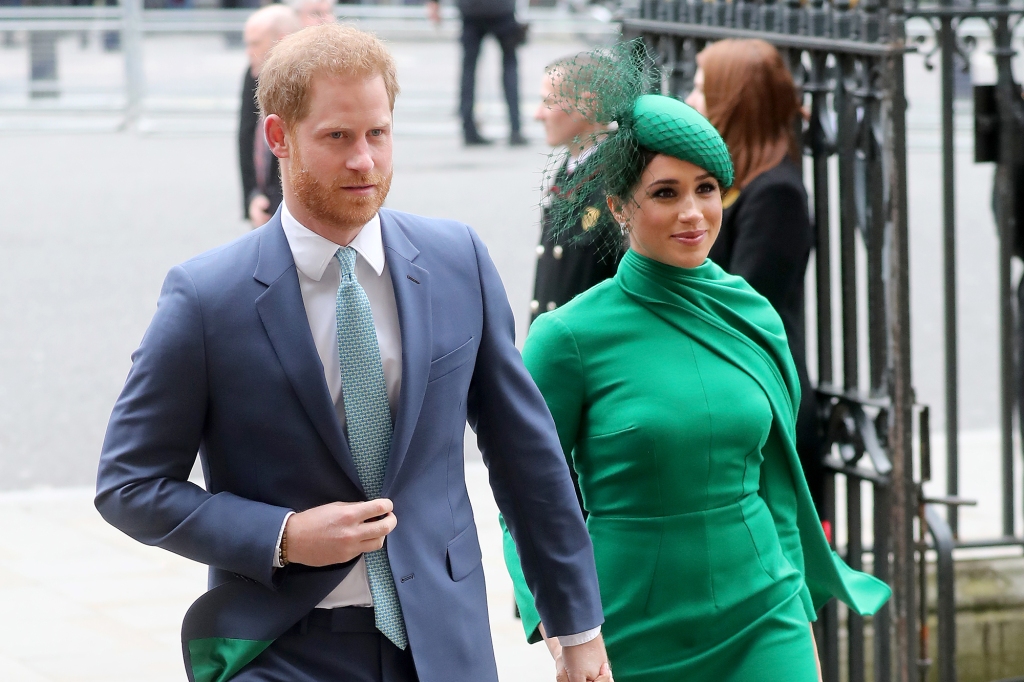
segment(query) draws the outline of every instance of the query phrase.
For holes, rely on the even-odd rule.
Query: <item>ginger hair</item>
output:
[[[383,78],[392,111],[399,90],[395,61],[383,43],[374,35],[343,24],[325,24],[306,28],[284,38],[273,47],[259,77],[257,96],[261,116],[276,114],[288,125],[293,125],[304,119],[309,112],[309,96],[313,81],[320,76],[350,77],[354,75],[370,78],[378,76]]]
[[[735,173],[734,186],[742,189],[759,174],[776,166],[787,156],[799,164],[800,150],[794,127],[801,109],[798,94],[791,75],[776,48],[760,39],[726,39],[711,44],[698,54],[697,63],[703,69],[705,101],[709,120],[721,134],[733,158]]]

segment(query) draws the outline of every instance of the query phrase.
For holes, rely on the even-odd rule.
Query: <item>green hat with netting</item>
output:
[[[547,70],[554,80],[560,108],[577,112],[593,123],[610,124],[611,130],[595,134],[590,142],[595,146],[575,172],[561,181],[549,209],[554,229],[562,233],[571,231],[588,207],[588,202],[595,192],[625,198],[633,191],[643,171],[647,152],[663,153],[694,164],[708,171],[725,189],[732,185],[734,174],[730,153],[722,137],[709,121],[690,106],[675,98],[650,93],[660,84],[661,78],[643,41],[638,39],[583,53],[554,63]],[[550,178],[565,161],[565,153],[551,156],[548,173]],[[621,248],[621,234],[610,234],[609,245],[616,249]]]
[[[642,147],[687,161],[708,171],[726,188],[732,185],[734,173],[732,161],[727,147],[721,135],[707,119],[686,103],[673,98],[660,95],[649,94],[639,97],[634,104],[632,126],[637,141]]]

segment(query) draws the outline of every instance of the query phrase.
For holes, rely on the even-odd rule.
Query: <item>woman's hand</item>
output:
[[[543,624],[539,624],[538,629],[540,634],[551,655],[553,660],[558,664],[561,654],[561,646],[556,638],[549,638],[546,633]],[[556,669],[560,669],[559,665]]]
[[[813,630],[813,624],[810,624],[810,629],[812,645],[814,650],[814,656],[818,674],[818,678],[819,682],[823,682],[821,666]]]
[[[556,661],[556,672],[558,682],[613,682],[611,671],[602,636],[598,635],[595,639],[582,644],[563,647],[559,657]]]

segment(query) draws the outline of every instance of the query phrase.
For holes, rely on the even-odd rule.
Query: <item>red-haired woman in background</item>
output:
[[[797,448],[814,501],[823,519],[824,472],[821,462],[813,392],[806,369],[804,310],[804,279],[814,238],[800,166],[801,155],[795,127],[801,112],[798,94],[791,76],[778,51],[764,40],[730,40],[713,43],[698,54],[693,90],[686,101],[713,122],[731,151],[735,170],[735,183],[722,202],[725,209],[720,235],[708,256],[727,272],[741,276],[771,303],[782,319],[800,378],[802,397],[797,425]]]

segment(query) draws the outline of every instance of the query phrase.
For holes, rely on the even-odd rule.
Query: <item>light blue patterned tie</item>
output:
[[[391,416],[381,358],[369,302],[365,292],[355,277],[356,251],[350,247],[338,248],[335,256],[340,265],[341,279],[336,298],[338,348],[348,440],[358,475],[368,499],[380,498],[392,435]],[[364,554],[374,608],[377,628],[400,649],[407,649],[407,636],[401,606],[398,599],[386,547]]]

